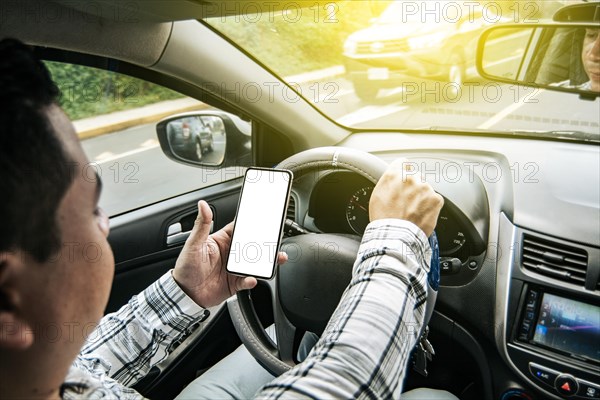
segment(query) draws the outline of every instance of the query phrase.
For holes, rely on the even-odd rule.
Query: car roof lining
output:
[[[0,26],[0,38],[13,37],[32,45],[57,48],[121,60],[147,67],[154,65],[161,57],[170,37],[173,23],[169,22],[154,22],[147,20],[132,20],[135,16],[120,15],[104,18],[91,15],[64,5],[37,0],[21,0],[17,2],[3,2],[0,7],[2,22]],[[70,1],[71,5],[88,2]]]
[[[292,8],[296,9],[300,7],[305,8],[330,4],[335,1],[302,0],[293,2],[287,1],[256,1],[248,2],[244,1],[218,0],[129,0],[125,1],[105,0],[97,0],[90,2],[67,0],[52,0],[52,2],[101,18],[122,18],[134,15],[137,21],[156,22],[167,22],[214,17],[222,17],[261,12],[275,13]]]

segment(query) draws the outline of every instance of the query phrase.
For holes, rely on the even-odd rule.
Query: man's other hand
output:
[[[240,277],[228,274],[225,269],[233,231],[233,223],[229,224],[216,233],[209,235],[212,221],[212,212],[206,201],[199,201],[198,206],[198,216],[195,222],[193,229],[178,258],[173,274],[175,280],[189,297],[193,299],[197,304],[205,308],[211,307],[219,304],[240,290],[251,289],[256,286],[257,280],[252,277]],[[281,252],[278,256],[278,263],[282,264],[288,259],[286,254]]]
[[[372,194],[369,205],[369,211],[370,221],[390,218],[407,220],[420,228],[429,238],[435,227],[439,213],[444,203],[443,197],[436,193],[429,184],[423,182],[420,173],[416,168],[416,164],[400,159],[392,163],[377,184]]]

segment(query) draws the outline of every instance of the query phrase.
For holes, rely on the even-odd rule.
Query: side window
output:
[[[103,193],[100,204],[109,215],[113,216],[188,192],[242,176],[245,170],[244,165],[225,168],[206,168],[181,164],[169,159],[161,150],[156,131],[156,123],[164,118],[187,112],[213,111],[223,113],[203,103],[161,86],[114,72],[78,65],[45,61],[61,93],[60,104],[74,124],[90,163],[86,168],[87,174],[92,178],[96,172],[103,180]],[[219,118],[203,117],[197,121],[202,127],[202,146],[198,146],[198,158],[204,156],[204,160],[215,159],[217,165],[222,159],[226,138],[225,128]],[[246,146],[250,146],[250,124],[231,116],[248,127],[244,132],[248,137]]]

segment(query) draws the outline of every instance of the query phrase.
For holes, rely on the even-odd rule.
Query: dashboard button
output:
[[[579,385],[576,380],[572,376],[566,375],[560,375],[556,380],[554,385],[556,390],[561,394],[565,396],[571,396],[576,394],[579,389]]]
[[[579,390],[576,395],[581,398],[590,399],[600,399],[600,386],[591,383],[586,381],[578,380],[579,386]]]
[[[440,260],[440,270],[442,274],[447,275],[459,273],[462,265],[460,259],[456,258],[444,258]]]
[[[558,372],[533,363],[529,363],[530,372],[537,380],[542,382],[549,386],[553,387],[557,377],[561,374]]]
[[[529,336],[529,330],[526,328],[521,328],[521,330],[519,334],[519,340],[523,340],[524,341],[528,340]]]
[[[450,261],[448,260],[443,260],[440,265],[442,274],[443,273],[450,274],[452,271],[452,266]]]
[[[530,290],[529,295],[529,300],[536,300],[538,296],[537,292],[533,290]]]
[[[529,320],[533,320],[534,316],[534,313],[530,311],[529,310],[526,314],[526,319]]]

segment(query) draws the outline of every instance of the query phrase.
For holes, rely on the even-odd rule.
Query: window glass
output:
[[[349,1],[317,3],[304,8],[291,1],[275,11],[272,7],[236,2],[239,12],[248,14],[204,18],[204,21],[278,75],[296,92],[337,123],[357,129],[374,129],[471,132],[479,134],[532,134],[553,137],[597,138],[599,129],[598,102],[583,100],[575,95],[526,86],[489,81],[480,76],[476,67],[476,57],[479,40],[486,29],[507,24],[538,24],[549,21],[560,8],[578,1],[551,1],[547,0],[513,1],[428,0],[424,1]],[[552,58],[545,66],[555,60],[558,72],[553,78],[558,86],[584,88],[594,82],[598,82],[592,46],[584,47],[584,43],[593,44],[593,31],[585,43],[582,36],[566,35],[557,43],[546,43],[549,34],[534,43],[542,49],[548,44]],[[517,60],[519,69],[533,42],[523,40],[523,34],[508,34],[493,42],[491,54],[497,53],[496,68],[507,68]],[[527,66],[527,73],[537,73],[542,64],[537,62]]]
[[[74,124],[90,163],[86,168],[87,174],[92,178],[96,171],[103,180],[103,192],[100,204],[109,215],[113,216],[188,192],[242,176],[246,168],[236,167],[217,169],[208,169],[176,163],[163,154],[156,133],[156,124],[159,120],[177,114],[199,110],[216,110],[208,105],[161,86],[117,73],[84,66],[54,62],[45,62],[61,92],[60,104]],[[221,131],[214,133],[215,141],[225,140],[225,134]],[[220,125],[205,124],[217,130]],[[201,151],[212,151],[212,146]]]

